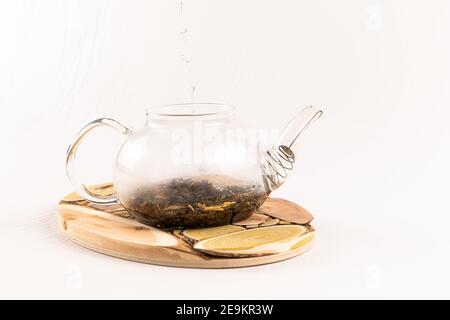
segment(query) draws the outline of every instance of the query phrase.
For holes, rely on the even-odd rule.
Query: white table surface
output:
[[[0,195],[0,298],[85,298],[234,299],[389,298],[450,298],[450,203],[450,42],[450,5],[448,1],[415,2],[400,0],[286,2],[238,1],[183,1],[183,15],[178,2],[64,1],[47,0],[35,5],[33,1],[1,1],[0,8],[0,107],[2,117],[0,129]],[[79,247],[64,239],[56,229],[55,206],[61,197],[72,190],[65,176],[64,163],[65,150],[76,132],[91,119],[107,115],[131,125],[143,124],[143,109],[148,105],[192,100],[228,102],[236,105],[242,118],[258,127],[280,129],[301,105],[313,103],[324,107],[325,115],[305,137],[296,171],[276,195],[298,202],[314,214],[318,237],[314,248],[304,255],[285,262],[251,268],[224,270],[180,269],[140,264],[104,256]],[[115,135],[104,132],[85,147],[86,160],[80,159],[87,182],[107,181],[112,174],[104,161],[112,161],[113,147],[120,143]],[[187,40],[179,34],[187,25],[189,34]]]

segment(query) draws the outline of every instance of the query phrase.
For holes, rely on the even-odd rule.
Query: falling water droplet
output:
[[[186,50],[188,45],[188,37],[189,25],[187,25],[185,20],[184,5],[184,0],[178,0],[176,3],[180,21],[178,35],[178,39],[180,42],[180,60],[184,66],[183,70],[184,74],[184,78],[190,82],[193,80],[191,71],[191,64],[190,66],[191,61],[190,56],[186,54]],[[192,98],[196,90],[196,86],[188,86],[191,90],[191,96]]]

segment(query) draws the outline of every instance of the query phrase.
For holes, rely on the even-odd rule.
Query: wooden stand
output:
[[[177,267],[196,268],[230,268],[254,266],[281,261],[300,255],[311,247],[316,233],[310,223],[312,219],[311,214],[298,205],[283,199],[269,199],[251,218],[237,224],[214,228],[167,231],[144,225],[134,220],[120,204],[103,206],[90,204],[74,193],[63,198],[58,207],[58,220],[61,231],[74,242],[82,246],[100,253],[124,259],[151,264]],[[91,187],[96,193],[111,194],[114,190],[110,183]]]

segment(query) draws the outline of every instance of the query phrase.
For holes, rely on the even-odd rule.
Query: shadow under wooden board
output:
[[[58,205],[58,219],[60,230],[72,241],[82,246],[100,253],[123,259],[150,264],[190,268],[231,268],[246,267],[272,263],[292,258],[306,252],[312,245],[315,235],[315,231],[311,224],[313,217],[308,211],[294,203],[283,199],[270,198],[247,220],[230,225],[212,228],[176,230],[168,231],[145,225],[134,220],[120,204],[108,205],[95,205],[83,200],[76,192],[66,196]],[[98,194],[107,195],[114,193],[114,187],[110,184],[101,184],[89,188]]]

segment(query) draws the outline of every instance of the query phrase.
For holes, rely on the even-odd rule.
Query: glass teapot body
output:
[[[114,183],[120,201],[127,210],[139,220],[158,227],[175,227],[180,226],[192,228],[222,225],[246,219],[262,204],[267,196],[259,163],[258,146],[252,146],[251,142],[237,125],[233,118],[233,109],[220,105],[180,105],[153,109],[148,112],[148,120],[145,128],[132,133],[122,147],[117,157],[114,172]]]

